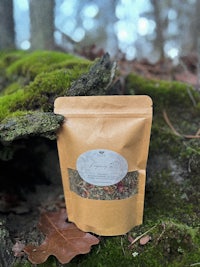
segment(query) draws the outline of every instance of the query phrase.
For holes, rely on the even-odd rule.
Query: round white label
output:
[[[95,150],[91,150],[84,153],[79,156],[76,163],[76,167],[78,172],[82,179],[91,184],[99,186],[107,186],[115,184],[122,180],[128,172],[128,164],[125,158],[119,154],[113,151],[104,149],[97,149]]]

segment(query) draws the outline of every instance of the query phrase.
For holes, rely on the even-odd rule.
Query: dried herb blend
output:
[[[80,196],[85,198],[103,200],[111,200],[124,199],[129,197],[137,193],[138,179],[138,173],[137,171],[129,172],[127,174],[121,181],[113,185],[107,186],[99,186],[91,184],[82,179],[77,170],[68,169],[69,173],[70,190],[76,193]]]
[[[146,169],[152,117],[152,100],[147,96],[84,96],[80,97],[61,97],[56,99],[55,104],[55,113],[65,115],[65,120],[59,131],[57,140],[60,164],[65,196],[68,213],[68,218],[78,226],[81,230],[102,235],[118,235],[126,233],[134,226],[142,223]]]

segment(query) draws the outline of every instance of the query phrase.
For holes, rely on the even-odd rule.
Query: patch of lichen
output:
[[[52,112],[28,112],[24,114],[22,113],[24,112],[17,112],[17,114],[11,118],[7,118],[3,120],[2,124],[0,126],[0,139],[9,142],[21,138],[19,139],[25,138],[32,135],[37,135],[41,136],[46,137],[49,139],[55,139],[55,133],[58,128],[63,121],[64,117],[60,115],[56,115]]]

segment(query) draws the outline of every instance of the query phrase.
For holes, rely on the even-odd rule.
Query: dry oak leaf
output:
[[[67,217],[65,209],[62,209],[58,212],[47,212],[42,214],[38,225],[39,229],[46,235],[44,242],[39,246],[35,246],[30,244],[25,247],[24,251],[28,256],[29,261],[34,264],[39,264],[45,262],[50,255],[54,255],[58,259],[61,264],[67,263],[78,254],[84,254],[90,252],[91,246],[99,243],[99,239],[92,235],[84,232],[77,228],[75,224],[66,222]]]

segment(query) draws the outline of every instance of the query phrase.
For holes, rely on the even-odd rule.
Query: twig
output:
[[[200,128],[195,135],[182,135],[178,132],[176,130],[169,119],[169,118],[165,110],[163,110],[163,116],[166,122],[170,128],[176,136],[182,137],[190,139],[194,139],[198,138],[196,139],[200,138]]]
[[[200,262],[196,262],[198,263],[191,264],[190,266],[195,266],[200,265]]]
[[[157,239],[156,246],[158,244],[166,229],[166,227],[165,223],[162,223],[163,229],[160,235]]]
[[[200,135],[181,135],[184,137],[190,139],[199,139],[200,137]]]
[[[148,230],[144,233],[134,239],[129,246],[129,248],[144,236],[156,227],[158,225],[154,225],[153,227]]]
[[[100,254],[99,253],[101,249],[101,245],[99,243],[98,248],[96,252],[96,254]]]
[[[187,88],[187,92],[195,108],[197,105],[196,101],[191,92],[191,90],[188,86]]]
[[[124,256],[125,254],[125,252],[123,244],[123,238],[121,236],[121,246]]]
[[[175,129],[169,119],[167,114],[165,110],[163,110],[163,116],[166,122],[170,128],[176,136],[181,136]]]
[[[196,136],[200,135],[200,129],[199,129],[196,134]]]
[[[197,43],[197,85],[199,91],[200,85],[200,39],[198,36]]]

